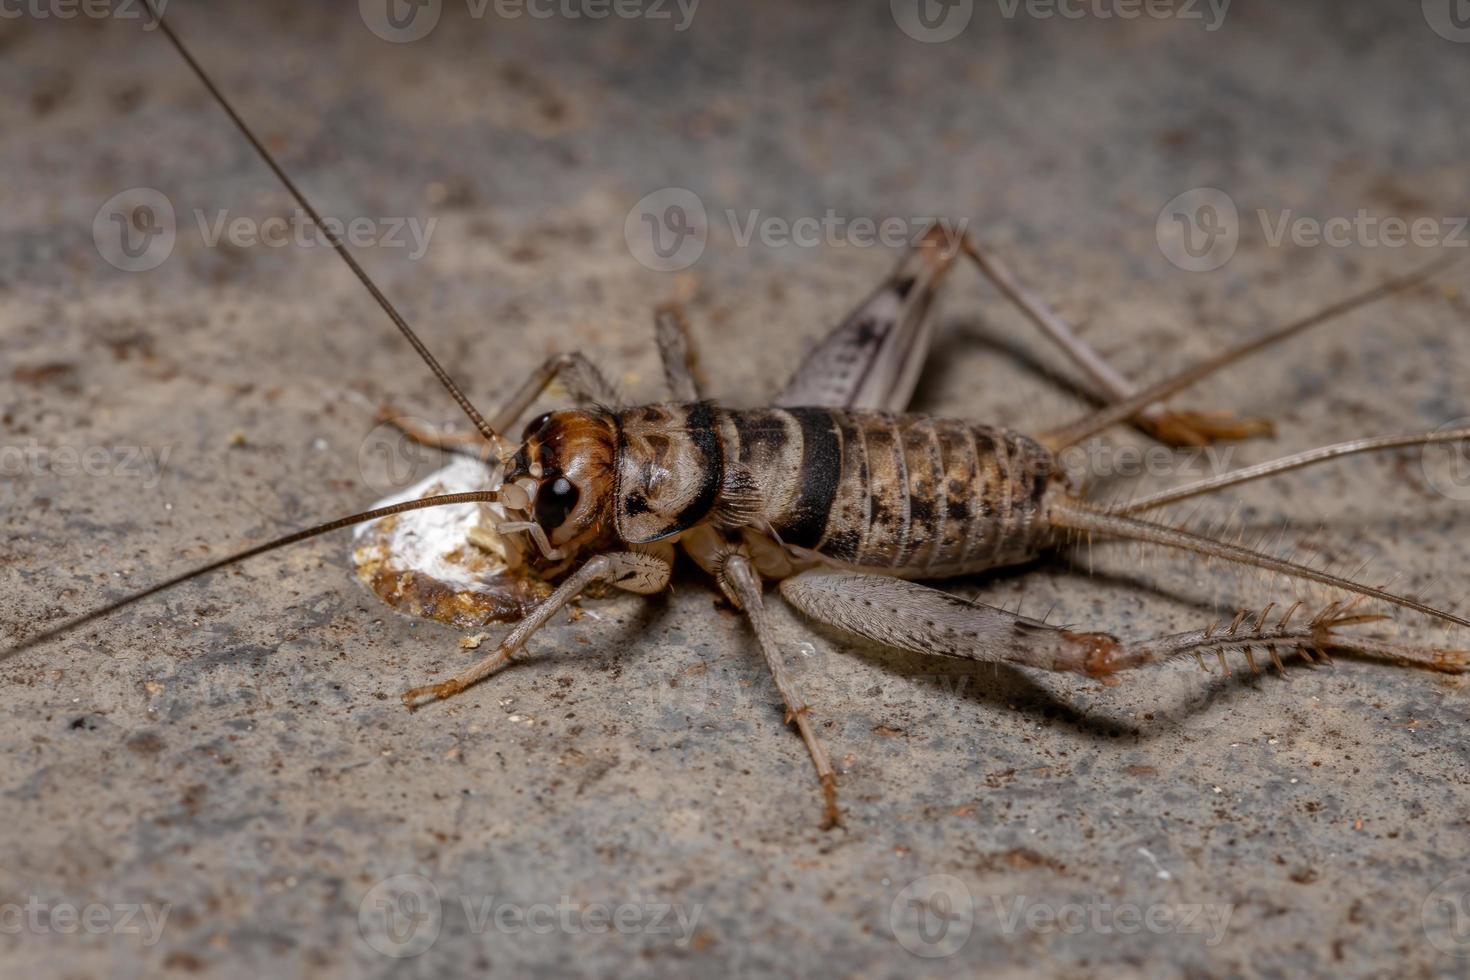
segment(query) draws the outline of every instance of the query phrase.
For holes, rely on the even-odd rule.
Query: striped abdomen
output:
[[[728,487],[733,465],[754,481],[765,520],[785,544],[810,549],[835,562],[884,570],[911,577],[941,577],[968,573],[1026,560],[1038,554],[1048,532],[1042,511],[1044,495],[1057,476],[1053,456],[1031,439],[1013,432],[951,419],[822,408],[797,408],[739,411],[713,410]]]

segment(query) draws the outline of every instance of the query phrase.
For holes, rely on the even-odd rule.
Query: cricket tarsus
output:
[[[325,222],[306,196],[286,173],[195,58],[156,8],[153,0],[145,0],[150,14],[162,32],[203,85],[281,183],[327,238],[332,247],[384,311],[466,415],[483,438],[497,448],[502,447],[502,439],[464,394],[398,311],[348,250],[344,242]]]
[[[411,500],[345,517],[304,529],[241,551],[163,581],[75,617],[27,638],[16,645],[0,653],[0,660],[4,660],[178,585],[234,564],[295,543],[361,523],[429,507],[457,504],[491,502],[497,499],[497,491],[470,491]]]

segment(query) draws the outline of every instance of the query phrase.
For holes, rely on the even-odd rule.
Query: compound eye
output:
[[[530,421],[523,430],[521,442],[523,443],[527,441],[542,430],[550,418],[552,413],[546,412]]]
[[[562,525],[575,507],[580,495],[576,486],[565,477],[559,476],[552,479],[543,481],[538,489],[534,506],[536,522],[545,530],[553,531]]]

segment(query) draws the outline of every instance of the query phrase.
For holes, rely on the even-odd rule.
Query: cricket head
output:
[[[604,412],[575,410],[545,413],[529,423],[522,434],[522,444],[512,458],[500,492],[500,501],[510,510],[524,515],[525,523],[539,529],[554,552],[545,558],[567,559],[584,548],[600,543],[612,530],[612,506],[615,495],[616,428],[612,418]]]

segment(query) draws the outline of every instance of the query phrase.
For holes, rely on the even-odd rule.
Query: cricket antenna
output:
[[[350,253],[339,235],[328,226],[304,194],[285,172],[186,47],[156,7],[154,0],[144,0],[150,14],[167,39],[265,163],[325,236],[333,248],[385,312],[488,443],[500,450],[504,447],[503,440],[467,398],[401,315]]]
[[[81,614],[27,638],[16,645],[0,652],[0,662],[4,660],[175,586],[245,560],[304,540],[354,525],[416,510],[445,505],[492,502],[498,499],[498,490],[485,490],[439,495],[406,501],[341,518],[287,535],[241,551],[163,581]]]
[[[1420,601],[1244,547],[1172,527],[1101,510],[1081,501],[1066,499],[1054,504],[1050,512],[1050,523],[1054,529],[1100,535],[1165,547],[1262,569],[1300,580],[1311,581],[1415,611],[1438,620],[1470,628],[1470,620],[1428,605]]]

